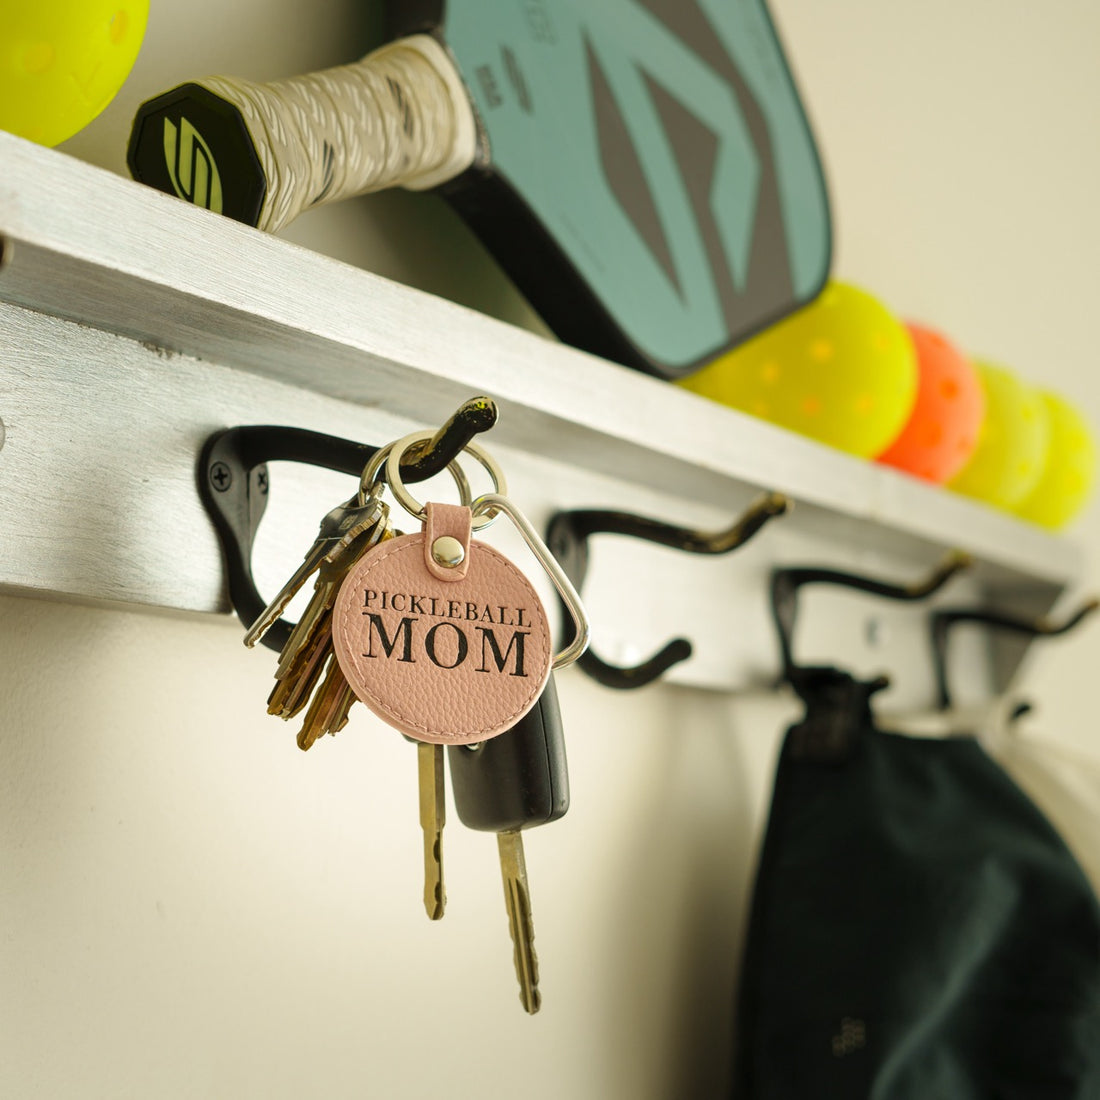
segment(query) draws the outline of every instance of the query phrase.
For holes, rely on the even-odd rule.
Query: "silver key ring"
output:
[[[382,482],[379,477],[383,466],[397,447],[402,448],[398,453],[398,465],[401,457],[410,448],[414,439],[427,441],[433,437],[433,433],[417,433],[415,437],[409,436],[395,443],[390,443],[378,449],[364,468],[360,478],[359,497],[360,506],[365,505],[367,499]],[[466,475],[457,461],[453,460],[445,467],[451,475],[458,489],[461,503],[468,508],[472,501],[472,492]],[[397,473],[401,493],[409,494]],[[408,507],[395,487],[395,495],[407,509]]]
[[[409,435],[384,448],[386,465],[386,480],[399,503],[413,516],[422,520],[426,513],[423,505],[413,497],[400,477],[400,462],[405,452],[415,445],[431,440],[435,433],[430,431],[420,431]],[[462,451],[468,453],[489,473],[494,485],[492,492],[501,496],[507,496],[506,480],[502,471],[494,459],[477,444],[469,442]],[[468,483],[456,461],[448,465],[458,485],[463,506],[470,507],[472,500]],[[479,531],[490,525],[496,518],[499,510],[492,508],[473,518],[472,530]]]

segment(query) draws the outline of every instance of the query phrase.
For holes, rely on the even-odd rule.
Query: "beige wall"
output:
[[[409,746],[358,718],[330,751],[302,755],[263,709],[271,665],[242,649],[235,622],[83,608],[0,596],[0,743],[0,851],[1,1095],[14,1097],[421,1098],[692,1098],[724,1095],[739,925],[775,741],[790,706],[666,687],[612,696],[573,671],[559,681],[569,734],[573,806],[567,818],[527,840],[545,1007],[530,1019],[518,1007],[492,840],[452,825],[446,833],[450,903],[444,922],[430,926],[419,907],[420,844]],[[872,0],[780,0],[774,5],[825,153],[836,217],[836,273],[876,292],[900,313],[938,325],[959,341],[1071,396],[1100,424],[1094,308],[1100,217],[1097,213],[1100,9],[1089,3],[935,2],[913,7]],[[161,3],[154,8],[143,56],[118,101],[67,150],[120,171],[133,106],[179,80],[216,70],[267,79],[348,59],[363,41],[352,0]],[[521,322],[531,315],[462,227],[431,197],[391,194],[312,213],[291,228],[293,240]],[[1098,644],[1095,626],[1036,659],[1023,685],[1039,701],[1045,728],[1100,754],[1090,697]],[[1096,577],[1100,515],[1094,507],[1077,529]]]

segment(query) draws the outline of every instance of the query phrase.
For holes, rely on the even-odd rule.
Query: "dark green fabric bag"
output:
[[[1060,837],[1036,807],[971,737],[937,740],[905,737],[876,729],[867,699],[875,688],[834,669],[804,669],[799,690],[807,701],[807,717],[788,731],[779,763],[769,822],[757,876],[741,983],[734,1096],[739,1100],[972,1100],[1100,1100],[1100,907],[1088,881]]]

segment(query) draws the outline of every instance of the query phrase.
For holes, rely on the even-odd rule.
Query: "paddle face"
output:
[[[485,147],[481,164],[440,189],[479,235],[558,335],[580,347],[668,378],[686,374],[814,297],[825,283],[830,259],[829,216],[824,184],[811,134],[763,0],[422,0],[391,4],[390,31],[394,36],[428,30],[440,36],[455,57],[479,115]]]

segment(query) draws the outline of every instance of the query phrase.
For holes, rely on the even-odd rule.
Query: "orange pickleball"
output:
[[[917,397],[912,413],[898,437],[878,458],[879,462],[902,470],[930,482],[942,484],[959,472],[974,452],[985,413],[985,403],[981,382],[971,361],[941,334],[929,328],[907,322],[907,328],[916,352],[918,369]]]

